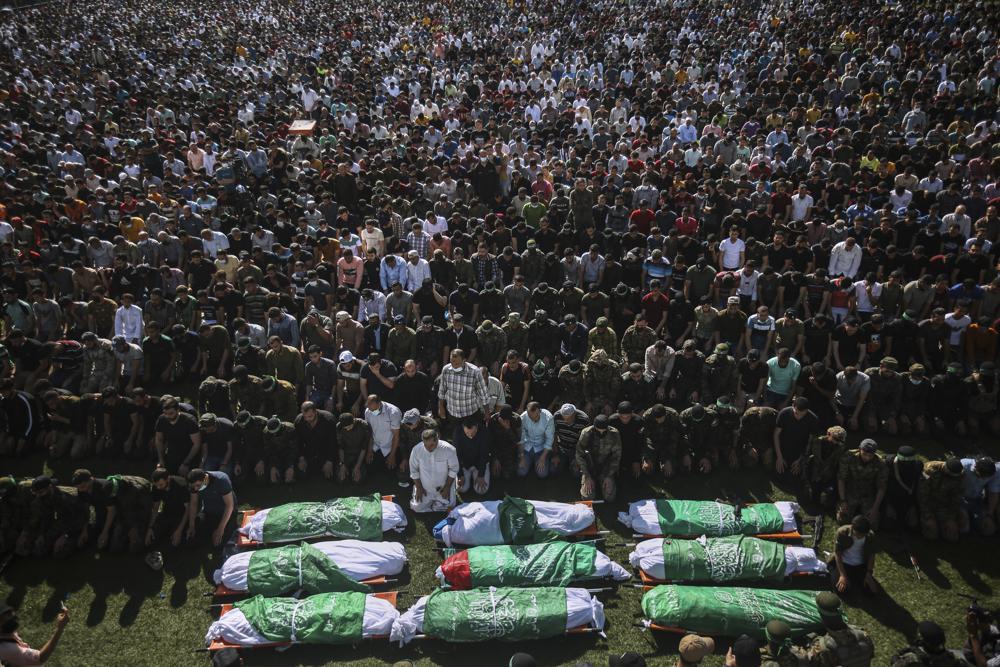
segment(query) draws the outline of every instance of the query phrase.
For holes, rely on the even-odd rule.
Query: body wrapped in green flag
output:
[[[233,605],[241,612],[260,635],[273,642],[291,642],[309,644],[349,644],[361,640],[366,597],[364,593],[348,592],[344,593],[330,593],[311,596],[301,600],[292,598],[266,598],[259,595]]]
[[[251,556],[247,574],[248,592],[253,595],[275,597],[289,594],[300,590],[309,595],[320,593],[349,591],[370,592],[370,587],[349,577],[323,552],[307,543],[254,551]]]
[[[289,542],[325,537],[351,538],[368,541],[377,541],[382,539],[383,530],[405,528],[406,520],[401,508],[394,503],[382,500],[377,494],[360,497],[337,498],[324,502],[289,503],[257,512],[239,531],[250,540],[266,544]]]
[[[796,529],[795,513],[799,505],[790,502],[762,503],[741,507],[738,518],[735,505],[711,501],[669,500],[658,499],[631,503],[627,513],[619,513],[619,520],[637,532],[646,535],[719,537],[733,535],[757,535],[785,533]]]
[[[662,549],[666,578],[687,581],[713,581],[717,582],[753,579],[784,579],[786,568],[784,546],[775,542],[740,536],[731,536],[704,540],[663,540]]]
[[[644,616],[655,625],[679,628],[702,635],[735,637],[745,633],[760,640],[765,638],[764,629],[769,620],[778,619],[785,621],[792,629],[793,638],[815,631],[822,631],[823,625],[815,600],[816,593],[811,591],[759,589],[661,585],[643,595],[642,604]]]
[[[465,591],[437,590],[429,596],[422,597],[393,624],[390,640],[405,644],[421,633],[450,642],[469,642],[499,639],[505,641],[521,641],[550,638],[578,628],[600,630],[604,627],[604,606],[585,589],[544,587],[540,588],[485,588]]]
[[[449,554],[439,571],[443,583],[460,590],[493,586],[527,587],[536,586],[554,586],[565,587],[576,581],[595,577],[595,562],[598,551],[592,544],[554,542],[545,544],[510,546],[481,546]]]
[[[534,506],[525,499],[506,496],[499,506],[499,518],[500,528],[505,544],[534,544],[558,539],[559,534],[554,531],[540,528],[538,520]]]

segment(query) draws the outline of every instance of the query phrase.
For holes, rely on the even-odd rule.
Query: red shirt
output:
[[[696,218],[692,217],[685,217],[681,216],[676,219],[675,226],[679,234],[689,236],[696,236],[698,229],[698,222]]]
[[[652,328],[657,327],[662,319],[663,315],[667,308],[669,303],[669,298],[663,293],[650,292],[642,298],[641,303],[647,319],[647,324]]]
[[[630,223],[636,224],[638,228],[638,231],[645,235],[649,234],[652,224],[655,219],[655,214],[651,209],[647,208],[648,209],[635,209],[630,215]]]

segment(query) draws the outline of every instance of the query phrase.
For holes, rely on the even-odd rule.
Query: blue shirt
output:
[[[554,439],[555,427],[553,415],[547,409],[541,409],[539,418],[537,422],[532,420],[527,411],[521,413],[521,421],[523,445],[525,453],[532,452],[539,452],[552,449]]]
[[[229,476],[225,473],[217,471],[207,471],[208,480],[198,495],[200,503],[200,513],[211,516],[221,516],[225,510],[224,497],[229,494],[233,494],[233,505],[235,514],[236,499]]]
[[[984,489],[989,493],[1000,493],[1000,464],[997,464],[997,471],[991,477],[984,479],[977,476],[974,471],[975,465],[975,459],[971,458],[960,459],[964,470],[963,481],[963,497],[968,500],[978,499],[982,496]]]

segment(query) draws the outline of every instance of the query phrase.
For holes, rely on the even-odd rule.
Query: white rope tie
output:
[[[299,607],[305,602],[299,599],[293,608],[292,612],[290,625],[291,625],[290,639],[293,643],[297,642],[296,629],[296,620],[297,614]]]

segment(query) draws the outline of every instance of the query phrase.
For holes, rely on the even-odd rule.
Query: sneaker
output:
[[[160,571],[163,567],[163,558],[161,552],[155,551],[148,554],[145,559],[145,563],[154,571]]]

